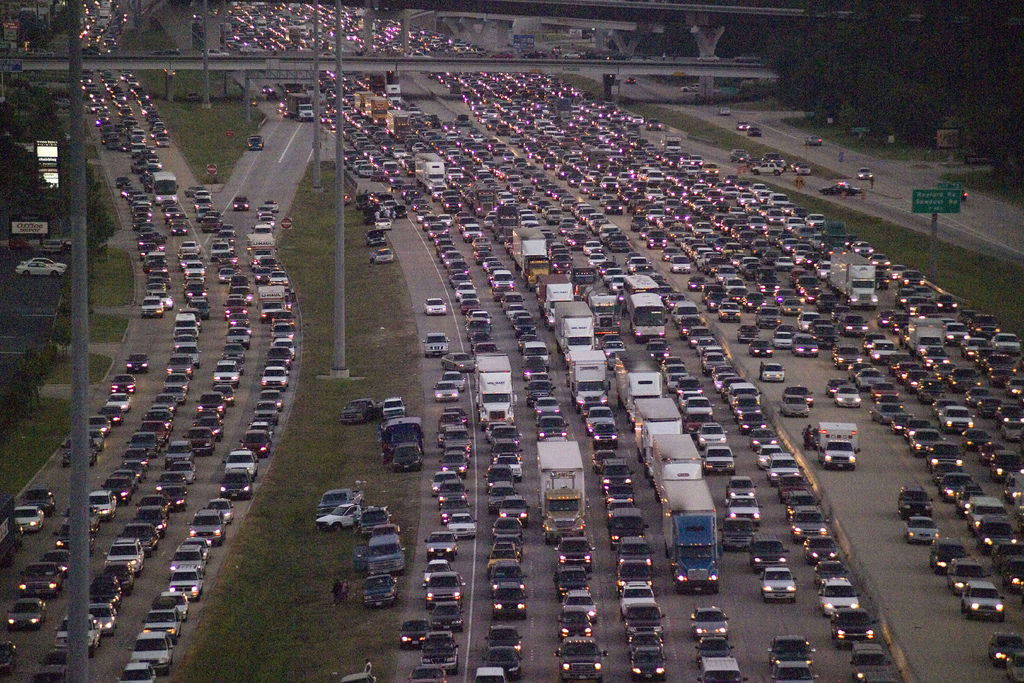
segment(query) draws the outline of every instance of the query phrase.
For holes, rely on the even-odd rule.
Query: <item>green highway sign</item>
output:
[[[962,183],[958,182],[938,182],[936,185],[937,189],[953,190],[962,191]]]
[[[852,127],[851,130],[852,133],[861,134],[870,132],[870,127]]]
[[[941,189],[914,189],[912,196],[912,213],[960,213],[961,191],[956,189],[943,188]]]

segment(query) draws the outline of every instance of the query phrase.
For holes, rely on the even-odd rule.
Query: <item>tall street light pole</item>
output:
[[[312,85],[313,117],[314,121],[312,149],[313,157],[312,192],[319,194],[323,192],[321,180],[320,137],[320,87],[319,78],[321,45],[320,36],[320,23],[319,0],[314,3],[313,21],[314,25],[314,47]]]
[[[87,257],[85,132],[81,42],[82,4],[73,1],[69,6],[69,85],[70,107],[69,182],[72,247],[71,264],[72,290],[71,346],[72,374],[70,501],[69,520],[69,535],[68,676],[71,683],[86,683],[90,681],[88,653],[88,593],[90,566],[88,530],[89,455],[88,424],[88,264]]]
[[[334,353],[331,376],[340,379],[348,378],[350,373],[346,363],[346,339],[345,262],[345,221],[344,188],[345,167],[344,160],[344,88],[342,54],[344,42],[342,34],[344,8],[341,0],[336,0],[335,51],[336,64],[335,71],[336,124],[335,147],[335,266],[334,301]]]

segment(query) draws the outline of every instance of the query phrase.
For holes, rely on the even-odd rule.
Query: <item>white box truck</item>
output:
[[[943,347],[946,341],[945,320],[934,318],[912,320],[908,323],[903,341],[907,348],[916,353],[920,353],[921,349],[928,347]]]
[[[540,504],[545,543],[556,543],[564,536],[581,536],[585,531],[585,487],[582,457],[578,442],[572,441],[538,441],[538,466],[540,474]]]
[[[414,172],[417,183],[433,195],[438,195],[446,188],[445,163],[439,155],[432,153],[422,153],[416,155],[414,162]]]
[[[608,403],[607,361],[603,351],[593,349],[573,348],[567,357],[568,365],[567,375],[569,386],[577,411],[583,412],[588,408],[595,405],[604,405]]]
[[[568,276],[561,274],[539,276],[537,290],[538,302],[548,328],[553,328],[555,321],[554,307],[557,302],[570,302],[574,300],[574,288]]]
[[[476,375],[478,420],[481,430],[485,430],[491,422],[514,422],[514,396],[512,388],[512,372],[508,356],[503,354],[482,354],[477,357]]]

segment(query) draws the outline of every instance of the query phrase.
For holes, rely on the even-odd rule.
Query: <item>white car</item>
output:
[[[760,381],[765,382],[785,382],[785,370],[782,365],[775,363],[762,363],[760,366]]]
[[[464,375],[456,371],[444,371],[439,381],[450,382],[455,385],[457,389],[461,392],[465,391],[466,385],[466,379]]]
[[[425,300],[424,309],[425,314],[429,316],[438,315],[442,316],[447,314],[447,304],[440,298],[429,298]]]
[[[228,384],[233,387],[238,387],[240,381],[240,377],[243,371],[241,366],[235,360],[223,360],[216,363],[213,377],[215,383],[221,383]]]
[[[460,394],[459,390],[454,382],[441,380],[436,383],[434,389],[434,397],[436,402],[455,402],[459,400]]]
[[[51,276],[59,276],[64,274],[68,268],[67,264],[56,262],[46,258],[39,257],[20,262],[15,269],[15,274],[26,276],[32,275]]]
[[[457,512],[450,515],[447,525],[447,530],[452,533],[458,538],[474,538],[476,534],[477,524],[469,512]]]
[[[425,587],[430,577],[434,573],[450,572],[454,571],[449,560],[443,559],[435,559],[429,561],[426,569],[423,574],[423,586]]]
[[[159,296],[148,296],[143,299],[141,306],[141,314],[143,318],[162,318],[165,311],[165,307],[163,298]]]
[[[130,411],[131,407],[131,397],[128,393],[111,393],[106,403],[105,402],[105,407],[116,406],[121,413],[126,413]]]
[[[634,605],[657,605],[653,591],[650,585],[645,581],[629,581],[624,584],[621,592],[620,603],[620,612],[624,617],[628,607]]]
[[[599,423],[610,423],[614,425],[615,421],[614,413],[611,407],[605,406],[594,406],[588,409],[586,417],[586,426],[588,434],[592,434],[594,430],[594,426]]]
[[[787,567],[765,567],[762,571],[760,578],[761,594],[764,602],[782,601],[795,603],[797,595],[795,582],[791,570]]]
[[[697,445],[700,450],[704,450],[707,446],[712,444],[721,445],[726,445],[727,441],[727,436],[723,428],[717,423],[703,423],[698,432],[698,436]]]
[[[274,366],[266,368],[261,379],[261,385],[265,388],[275,388],[286,389],[288,384],[288,375],[287,370],[281,367]]]
[[[120,677],[117,683],[156,683],[157,675],[155,670],[150,662],[146,661],[132,661],[127,664]]]
[[[204,584],[204,570],[198,567],[191,569],[184,569],[173,572],[170,579],[168,590],[170,592],[178,592],[186,594],[190,600],[198,602],[201,598]]]
[[[839,407],[850,408],[856,408],[860,407],[862,400],[857,388],[849,385],[839,386],[834,395],[835,404]]]
[[[15,523],[20,531],[24,533],[36,533],[41,530],[45,519],[45,515],[41,509],[35,506],[29,505],[24,506],[19,506],[14,509],[14,515]]]
[[[545,396],[543,397],[538,397],[535,401],[534,408],[538,417],[545,414],[560,414],[560,406],[557,398],[549,396]]]
[[[768,468],[768,474],[769,482],[774,486],[782,476],[790,474],[800,474],[801,471],[797,462],[791,455],[787,455],[773,457]]]
[[[910,544],[931,544],[934,540],[939,538],[939,530],[936,524],[932,518],[927,516],[912,516],[906,520],[905,531],[905,535],[906,541]]]
[[[859,597],[855,588],[847,579],[827,579],[819,590],[818,594],[820,607],[824,616],[831,617],[841,608],[860,608]]]

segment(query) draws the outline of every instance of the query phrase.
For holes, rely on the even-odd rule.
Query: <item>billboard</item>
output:
[[[36,153],[38,166],[42,169],[51,168],[57,168],[58,154],[58,143],[54,141],[36,140]]]

